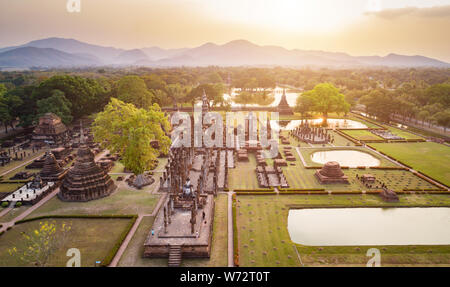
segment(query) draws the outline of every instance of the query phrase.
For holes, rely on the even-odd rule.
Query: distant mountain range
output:
[[[450,64],[432,58],[421,56],[410,56],[391,54],[383,57],[377,56],[351,56],[345,53],[337,53],[320,51],[290,50],[277,46],[260,46],[245,40],[237,40],[221,45],[207,43],[196,48],[166,49],[155,47],[127,50],[84,43],[74,39],[54,38],[49,38],[30,42],[24,45],[0,48],[0,68],[26,68],[37,67],[42,68],[73,67],[106,66],[137,66],[160,67],[189,66],[276,66],[299,67],[323,67],[338,68],[361,67],[429,67],[450,68]]]

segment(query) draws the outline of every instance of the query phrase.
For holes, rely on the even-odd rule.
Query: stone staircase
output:
[[[168,266],[171,267],[176,267],[180,266],[182,258],[181,250],[181,246],[179,245],[171,245],[169,248],[169,255]]]

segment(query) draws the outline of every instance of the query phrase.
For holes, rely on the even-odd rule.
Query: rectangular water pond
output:
[[[436,208],[335,208],[313,209],[297,209],[289,211],[288,222],[288,230],[292,241],[298,244],[310,246],[348,246],[371,245],[450,245],[450,208]]]

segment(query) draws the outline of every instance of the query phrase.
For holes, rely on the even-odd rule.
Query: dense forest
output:
[[[192,106],[205,91],[212,105],[228,109],[229,105],[222,96],[232,88],[240,88],[240,93],[236,100],[243,104],[249,104],[255,102],[270,102],[271,96],[265,91],[278,85],[282,85],[302,91],[312,91],[319,83],[329,83],[336,87],[351,107],[363,110],[387,122],[394,115],[408,120],[419,121],[423,124],[438,124],[446,127],[450,126],[450,69],[356,69],[352,70],[269,68],[256,68],[236,67],[232,68],[209,67],[205,68],[182,68],[160,69],[139,68],[119,69],[110,68],[36,71],[0,72],[0,121],[7,128],[13,127],[13,123],[18,119],[21,126],[32,126],[41,114],[52,112],[59,115],[65,123],[70,123],[75,119],[101,111],[112,97],[134,104],[137,108],[146,108],[155,103],[162,107],[171,107],[183,105]],[[296,110],[308,113],[308,101],[300,100]],[[349,108],[344,105],[342,111],[346,112]]]

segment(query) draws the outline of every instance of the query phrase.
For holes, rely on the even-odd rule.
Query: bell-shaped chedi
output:
[[[43,181],[50,182],[56,182],[62,180],[67,173],[68,171],[67,169],[63,169],[58,163],[53,153],[51,152],[46,152],[44,163],[42,170],[40,171],[40,175]]]
[[[294,114],[292,109],[289,105],[286,98],[285,89],[283,89],[283,94],[277,108],[277,112],[281,115],[292,115]]]
[[[322,168],[322,169],[316,171],[315,175],[320,182],[320,183],[324,184],[331,183],[349,183],[348,181],[348,177],[344,174],[338,162],[334,161],[330,161],[332,162],[327,162]]]
[[[69,171],[64,179],[60,188],[59,198],[64,201],[88,201],[108,196],[116,187],[113,181],[105,171],[95,163],[94,155],[90,149],[83,142],[77,153],[77,157],[74,166]]]

